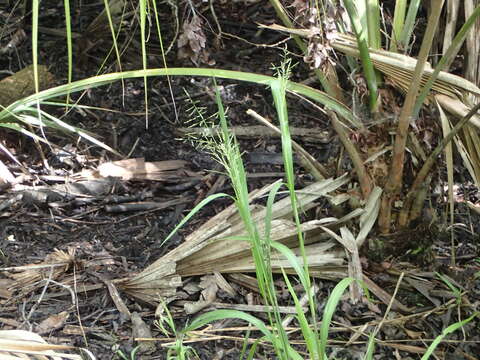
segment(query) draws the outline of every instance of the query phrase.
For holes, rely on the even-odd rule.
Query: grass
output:
[[[302,232],[298,230],[298,235],[303,266],[288,247],[271,240],[270,235],[270,227],[272,216],[272,206],[282,184],[276,184],[269,193],[266,207],[265,232],[261,234],[252,218],[248,196],[247,180],[239,146],[235,138],[229,131],[226,113],[217,87],[216,98],[221,133],[219,139],[211,138],[200,142],[202,149],[209,151],[223,166],[231,182],[235,194],[233,198],[244,225],[247,235],[246,241],[250,242],[256,271],[256,276],[264,303],[274,310],[268,312],[268,326],[261,320],[247,313],[235,310],[217,310],[201,315],[192,321],[178,336],[179,338],[191,331],[198,329],[211,322],[223,319],[237,319],[247,322],[260,332],[262,341],[266,341],[272,345],[276,358],[281,359],[303,359],[304,357],[291,345],[289,337],[282,325],[282,318],[278,308],[278,303],[270,261],[273,256],[282,256],[289,261],[309,297],[308,302],[311,316],[306,316],[288,277],[284,272],[284,278],[297,310],[297,319],[311,359],[324,359],[326,355],[326,346],[330,324],[337,305],[345,290],[354,280],[349,278],[340,281],[332,292],[327,302],[320,328],[317,327],[316,310],[316,301],[311,294],[310,289],[312,285],[309,273]],[[296,201],[295,181],[293,169],[291,138],[289,134],[286,92],[289,83],[288,79],[291,69],[290,63],[287,59],[277,71],[277,78],[270,83],[282,134],[282,150],[286,172],[287,185],[296,225],[300,229],[299,210]],[[210,201],[226,194],[218,194],[203,201],[177,226],[169,237],[173,234],[203,206]],[[195,115],[203,127],[206,123],[204,113],[197,108]],[[254,351],[249,351],[250,356],[254,356]]]
[[[229,131],[225,112],[217,89],[216,95],[221,131],[220,140],[201,143],[203,148],[207,147],[210,151],[225,168],[235,193],[234,199],[247,231],[247,241],[251,242],[257,277],[264,304],[273,306],[273,311],[268,314],[268,324],[245,312],[234,310],[216,310],[200,315],[178,334],[177,339],[185,338],[189,333],[215,321],[227,319],[237,319],[252,325],[260,334],[260,341],[270,343],[277,359],[305,359],[291,344],[290,339],[281,325],[282,320],[279,312],[275,310],[278,306],[269,260],[275,253],[283,255],[295,270],[304,292],[309,292],[311,281],[305,256],[302,266],[295,255],[286,247],[269,239],[269,224],[271,220],[271,207],[281,184],[279,184],[270,191],[267,202],[267,211],[265,233],[261,235],[251,217],[248,199],[247,182],[238,144]],[[328,297],[319,329],[314,315],[307,316],[300,305],[296,291],[292,287],[288,276],[284,272],[284,278],[297,310],[296,316],[310,359],[327,359],[327,344],[330,325],[337,306],[345,291],[355,280],[351,278],[345,278],[338,283]],[[272,90],[282,133],[282,142],[287,180],[286,187],[294,191],[289,191],[292,208],[296,207],[294,183],[293,167],[287,163],[291,160],[290,137],[288,131],[288,114],[284,89],[286,78],[289,72],[288,63],[283,65],[279,72],[278,83],[273,83]],[[438,336],[427,349],[422,359],[429,359],[435,349],[444,337],[476,318],[477,313],[468,318],[451,325]],[[375,338],[371,332],[365,359],[373,359]],[[367,228],[360,237],[365,238],[373,225],[372,220],[364,219],[363,223]],[[309,307],[315,315],[316,300],[310,296]],[[258,343],[254,343],[247,359],[253,358]],[[298,231],[299,243],[303,248],[302,233]]]

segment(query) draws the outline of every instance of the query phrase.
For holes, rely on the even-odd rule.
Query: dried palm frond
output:
[[[463,118],[480,99],[480,89],[473,83],[464,78],[446,72],[440,71],[432,86],[432,92],[425,98],[425,103],[429,103],[433,100],[440,107],[458,119]],[[417,60],[408,56],[388,51],[370,49],[370,55],[375,67],[387,76],[391,83],[403,93],[407,93],[409,87],[413,80],[413,76]],[[465,165],[476,184],[480,184],[480,139],[478,133],[480,126],[480,115],[474,115],[462,131],[462,135],[455,138],[457,148],[461,154]],[[331,43],[332,47],[350,56],[359,57],[355,39],[349,35],[339,34]],[[427,63],[422,75],[421,84],[425,85],[434,72],[431,66]]]
[[[480,42],[478,37],[478,33],[480,29],[480,20],[478,17],[476,21],[466,38],[466,62],[464,71],[466,79],[478,85],[480,81],[480,65],[478,60],[480,55]],[[464,0],[465,19],[468,19],[480,4],[480,0]]]
[[[208,221],[197,230],[188,236],[184,243],[156,261],[136,276],[116,282],[117,286],[131,296],[148,303],[157,303],[162,299],[172,300],[175,296],[176,288],[181,285],[181,278],[185,276],[208,274],[215,272],[227,273],[244,272],[255,272],[255,267],[251,254],[251,243],[244,240],[246,235],[242,222],[235,205],[231,205]],[[358,209],[340,219],[332,218],[308,221],[300,225],[305,237],[306,252],[311,275],[331,279],[341,278],[346,275],[345,257],[344,250],[338,247],[338,243],[322,230],[320,226],[330,226],[340,224],[362,214],[362,210]],[[274,203],[272,210],[271,239],[289,246],[297,256],[298,262],[303,263],[298,246],[297,228],[291,219],[292,215],[290,198],[287,197]],[[298,192],[298,202],[304,211],[311,209],[318,198],[336,189],[350,180],[345,177],[334,179],[328,179],[311,185]],[[265,230],[264,223],[267,208],[252,203],[251,207],[252,215],[260,234]],[[284,257],[277,253],[272,253],[271,265],[274,271],[292,272],[291,266]],[[273,184],[249,194],[250,202],[267,194]]]
[[[63,345],[56,345],[47,343],[41,336],[32,332],[21,330],[0,330],[0,358],[3,360],[23,360],[28,359],[37,360],[49,360],[47,359],[61,360],[65,359],[78,360],[90,359],[95,360],[95,357],[87,349],[80,349],[73,346]],[[66,350],[74,350],[81,351],[82,355],[62,353]],[[62,351],[61,353],[57,351]]]
[[[75,248],[70,248],[66,251],[56,249],[51,254],[47,255],[43,262],[35,264],[30,264],[9,269],[8,276],[13,280],[10,286],[8,286],[8,290],[13,292],[18,290],[25,291],[28,289],[33,290],[29,287],[36,285],[37,287],[44,286],[38,282],[44,279],[53,280],[58,279],[75,266],[81,266],[81,263],[75,259]]]
[[[411,57],[393,52],[382,50],[369,49],[371,57],[375,67],[389,78],[395,86],[398,86],[399,90],[406,93],[411,83],[417,60]],[[442,71],[439,74],[432,87],[433,92],[462,100],[470,93],[476,96],[480,96],[480,89],[474,84],[461,77]],[[337,36],[331,43],[332,47],[339,51],[351,56],[356,57],[360,56],[355,39],[351,36],[343,34],[337,34]],[[426,83],[435,70],[427,63],[422,76],[422,87]],[[480,125],[480,118],[478,120]]]

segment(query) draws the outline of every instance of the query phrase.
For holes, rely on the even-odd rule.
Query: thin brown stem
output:
[[[432,9],[429,18],[425,34],[417,61],[412,84],[408,92],[403,106],[400,113],[393,151],[393,155],[388,178],[385,187],[385,191],[382,200],[379,218],[379,224],[380,230],[384,233],[389,233],[391,224],[391,208],[394,197],[400,192],[402,183],[405,155],[406,142],[412,113],[413,113],[415,102],[419,92],[422,76],[427,58],[432,45],[433,40],[443,6],[444,0],[432,0]]]
[[[419,172],[406,197],[406,200],[399,218],[399,225],[407,226],[410,219],[409,214],[416,194],[427,177],[440,154],[454,137],[469,121],[480,109],[480,104],[477,104],[470,110],[466,116],[462,118],[444,138],[427,159]]]
[[[352,162],[357,175],[360,186],[364,199],[367,199],[372,189],[372,182],[367,172],[362,159],[360,155],[355,146],[349,138],[344,126],[342,124],[335,113],[331,111],[328,111],[329,116],[333,127],[346,150]]]

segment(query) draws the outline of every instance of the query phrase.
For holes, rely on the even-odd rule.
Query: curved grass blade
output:
[[[366,0],[367,7],[367,11],[366,15],[367,19],[368,39],[369,48],[378,49],[381,47],[380,24],[380,10],[378,0]]]
[[[399,43],[401,35],[403,31],[405,19],[407,0],[397,0],[395,4],[393,23],[391,36],[390,51],[395,52],[397,51],[397,47]]]
[[[408,10],[406,18],[404,23],[402,32],[399,37],[399,43],[406,51],[412,33],[414,28],[420,3],[420,0],[411,0]]]
[[[228,197],[231,198],[231,196],[227,194],[223,193],[218,193],[216,194],[210,195],[210,196],[204,199],[191,210],[182,220],[161,243],[160,246],[161,246],[171,238],[183,225],[187,222],[200,210],[210,202],[218,198],[224,197]]]
[[[268,198],[266,207],[265,224],[265,228],[264,235],[265,239],[269,239],[270,238],[271,228],[272,214],[272,210],[275,199],[276,196],[283,184],[282,182],[277,182],[279,183],[274,184],[273,188],[270,190]]]
[[[430,345],[425,353],[422,357],[421,360],[428,360],[433,353],[436,348],[442,341],[445,336],[454,332],[465,325],[471,321],[480,314],[480,313],[476,313],[464,320],[453,324],[444,329],[440,335],[435,338],[435,339]]]
[[[344,292],[349,285],[355,280],[352,278],[345,278],[340,281],[335,287],[330,295],[325,308],[320,331],[320,353],[326,360],[326,355],[325,353],[328,335],[330,323],[338,303]]]
[[[241,319],[251,324],[257,328],[272,345],[276,348],[282,347],[282,343],[276,335],[268,329],[264,322],[249,314],[236,310],[216,310],[211,312],[203,314],[193,320],[193,322],[184,329],[184,332],[192,331],[212,322],[225,319]],[[282,350],[289,356],[289,359],[296,360],[303,360],[303,357],[289,345],[287,345],[288,348]]]
[[[143,70],[147,70],[147,61],[146,42],[146,38],[145,34],[146,30],[147,1],[148,0],[139,0],[140,12],[140,28],[141,42],[142,62]],[[148,92],[147,81],[147,77],[145,74],[144,79],[144,89],[145,111],[145,124],[147,130],[148,128]]]
[[[137,70],[100,75],[44,90],[38,93],[16,101],[0,112],[0,122],[7,118],[21,105],[29,105],[38,101],[44,101],[56,97],[65,95],[69,92],[76,92],[108,84],[119,80],[123,78],[135,78],[157,76],[203,76],[250,82],[268,86],[277,79],[270,76],[252,73],[227,70],[217,69],[193,68],[170,68],[166,69],[159,69]],[[355,118],[350,109],[327,94],[311,87],[290,81],[286,81],[286,90],[297,93],[323,105],[337,113],[357,128],[360,122]]]
[[[70,0],[64,0],[65,22],[66,28],[67,50],[68,72],[67,81],[69,85],[72,82],[73,66],[73,49],[72,40],[71,21]],[[69,98],[69,94],[67,94],[66,104],[68,104],[70,99]]]

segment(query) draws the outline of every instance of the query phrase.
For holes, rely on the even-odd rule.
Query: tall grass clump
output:
[[[287,335],[281,324],[281,316],[278,310],[278,304],[270,260],[272,256],[272,248],[269,233],[271,218],[271,207],[276,194],[282,184],[277,185],[270,191],[267,207],[267,215],[265,219],[265,233],[262,237],[252,217],[250,209],[246,174],[239,146],[235,138],[228,129],[226,113],[217,87],[216,92],[216,100],[221,131],[218,140],[211,139],[202,143],[203,147],[209,151],[224,168],[231,182],[234,193],[234,200],[244,225],[246,234],[245,240],[250,243],[256,271],[256,275],[261,295],[266,305],[273,309],[268,314],[269,322],[272,327],[272,331],[268,330],[264,335],[271,340],[277,357],[281,359],[299,358],[289,344]],[[206,318],[212,319],[221,315],[229,317],[239,317],[251,322],[252,318],[247,314],[241,314],[226,311],[207,314]]]
[[[232,184],[234,192],[233,199],[244,224],[246,236],[237,240],[249,242],[255,266],[256,276],[264,304],[268,306],[268,323],[264,322],[247,313],[234,310],[216,310],[197,317],[183,332],[188,332],[214,321],[227,318],[243,320],[254,326],[261,334],[261,341],[270,343],[277,359],[301,359],[305,358],[291,345],[288,335],[282,325],[282,318],[278,308],[278,303],[271,264],[271,258],[281,256],[286,258],[295,271],[309,298],[308,304],[311,316],[307,316],[290,281],[284,271],[283,275],[297,310],[296,317],[300,325],[302,336],[311,359],[325,359],[329,326],[337,304],[345,290],[353,280],[349,278],[342,280],[336,287],[328,299],[321,326],[319,328],[316,313],[316,302],[310,290],[312,285],[308,269],[308,262],[305,252],[303,235],[300,229],[300,211],[296,198],[291,139],[289,132],[286,91],[291,70],[290,60],[286,60],[277,70],[276,79],[270,83],[282,135],[282,149],[286,178],[286,186],[290,197],[294,220],[298,230],[297,234],[302,258],[302,264],[288,247],[271,239],[270,234],[273,204],[282,184],[275,184],[268,195],[264,227],[265,231],[261,233],[253,219],[250,208],[246,174],[238,142],[229,130],[226,113],[218,89],[216,91],[217,115],[221,131],[217,138],[200,139],[199,145],[211,153],[218,162],[222,164]],[[206,119],[204,109],[193,103],[190,115],[195,117],[202,127],[212,125],[210,117]],[[248,358],[252,358],[259,342],[255,342],[250,349]]]
[[[304,290],[309,294],[308,304],[311,314],[307,316],[302,306],[287,274],[282,272],[297,312],[295,316],[298,322],[309,359],[328,359],[326,350],[330,325],[338,303],[345,291],[355,280],[351,278],[345,278],[338,283],[328,297],[320,325],[316,318],[316,301],[309,290],[312,285],[307,259],[303,245],[303,237],[300,227],[299,215],[300,211],[296,202],[295,180],[293,170],[291,143],[288,121],[288,109],[286,99],[286,86],[291,69],[289,61],[285,61],[277,71],[276,81],[270,83],[282,135],[282,149],[286,178],[285,186],[290,197],[294,220],[297,226],[299,245],[301,250],[302,264],[288,247],[271,239],[269,234],[274,200],[282,185],[278,183],[271,190],[267,198],[264,232],[259,231],[250,211],[246,174],[238,142],[229,130],[226,113],[217,87],[216,91],[217,115],[221,130],[219,136],[201,140],[200,145],[207,150],[223,165],[232,185],[234,192],[233,199],[242,218],[246,235],[236,240],[250,242],[259,287],[264,303],[269,308],[267,323],[245,312],[234,310],[216,310],[200,315],[177,335],[183,338],[187,333],[212,322],[224,319],[235,319],[245,321],[262,335],[255,341],[251,339],[252,345],[246,359],[253,359],[259,343],[270,343],[277,359],[302,359],[306,357],[291,345],[291,340],[282,325],[282,319],[278,309],[278,300],[276,294],[271,263],[272,258],[280,256],[288,260]],[[473,319],[476,315],[452,325],[436,338],[422,358],[426,360],[446,335],[454,331]],[[202,127],[213,126],[212,119],[204,117],[205,111],[195,104],[191,109],[190,116],[196,116]],[[364,359],[373,359],[374,352],[375,336],[371,333]],[[189,219],[192,213],[178,225],[180,226]],[[228,196],[223,193],[216,196]],[[193,211],[198,211],[198,205]],[[362,234],[362,239],[368,234]],[[373,223],[368,226],[370,230]]]

